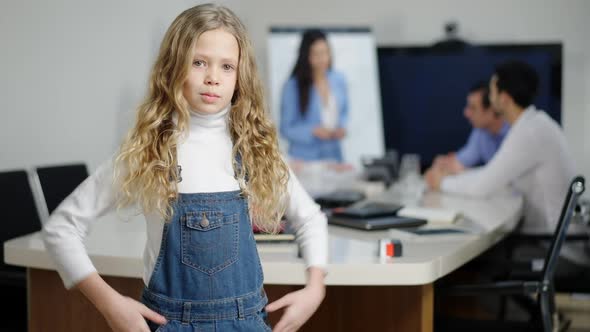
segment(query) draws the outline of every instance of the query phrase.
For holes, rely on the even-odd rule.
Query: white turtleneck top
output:
[[[116,197],[113,185],[113,161],[109,160],[104,163],[69,196],[57,207],[43,227],[43,238],[47,249],[53,258],[66,288],[71,288],[96,270],[85,249],[84,242],[94,222],[101,216],[116,209]],[[229,107],[215,114],[203,114],[193,111],[190,118],[190,130],[177,149],[178,163],[181,167],[182,181],[177,184],[180,193],[218,192],[239,190],[239,185],[234,175],[232,163],[232,143],[228,127]],[[327,226],[326,217],[300,184],[291,170],[288,186],[288,202],[286,217],[295,233],[307,267],[314,266],[323,267],[327,262]],[[144,266],[143,280],[147,286],[160,249],[164,220],[157,214],[145,214],[147,225],[147,240],[143,256]]]

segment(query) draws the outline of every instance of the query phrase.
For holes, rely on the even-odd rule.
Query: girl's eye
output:
[[[224,70],[227,71],[233,70],[233,66],[228,64],[224,64],[223,67]]]
[[[198,67],[200,67],[204,65],[205,63],[204,61],[200,60],[196,60],[193,62],[193,66],[194,65]]]

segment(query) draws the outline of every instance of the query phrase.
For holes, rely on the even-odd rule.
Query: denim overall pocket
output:
[[[212,275],[236,262],[238,258],[239,219],[237,214],[225,214],[219,211],[189,211],[181,218],[182,246],[182,263],[207,274]]]

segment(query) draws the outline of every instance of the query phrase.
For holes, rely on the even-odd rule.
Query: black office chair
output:
[[[555,290],[554,273],[561,248],[566,238],[567,231],[579,198],[585,189],[585,179],[581,176],[577,176],[572,180],[563,206],[558,224],[552,238],[541,275],[537,278],[516,280],[512,279],[485,284],[467,285],[459,285],[444,287],[436,290],[442,294],[449,296],[479,296],[488,294],[497,296],[512,295],[534,296],[538,315],[533,316],[533,321],[524,323],[500,321],[482,321],[478,322],[465,320],[441,319],[437,321],[437,329],[458,331],[463,329],[483,331],[487,329],[507,331],[511,329],[519,331],[552,331],[558,320],[555,308],[554,297]]]
[[[530,261],[518,261],[518,249],[524,247],[534,247],[538,248],[547,247],[553,239],[554,234],[511,234],[502,244],[507,258],[507,262],[490,265],[495,268],[504,269],[501,273],[506,278],[519,280],[530,279],[537,279],[542,275],[542,270]],[[554,289],[556,293],[575,294],[579,294],[590,295],[590,267],[586,269],[567,274],[563,273],[554,276]],[[525,311],[531,316],[538,314],[535,302],[529,297],[521,295],[511,295],[501,297],[500,307],[498,313],[498,318],[505,319],[509,299]],[[590,216],[590,202],[586,201],[578,201],[573,211],[571,223],[575,223],[587,226],[590,226],[589,220]],[[590,231],[586,234],[567,234],[564,238],[564,243],[574,244],[585,243],[590,246]]]
[[[8,304],[0,331],[5,328],[9,331],[25,331],[27,323],[27,305],[26,272],[25,268],[4,264],[4,242],[14,238],[41,230],[41,224],[27,172],[22,170],[0,172],[0,209],[2,213],[2,223],[0,229],[0,253],[1,257],[0,266],[0,291],[4,302]]]
[[[40,187],[46,204],[48,214],[51,214],[56,207],[81,183],[86,179],[89,175],[86,165],[80,162],[79,164],[59,165],[40,167],[36,167],[36,174],[38,178]]]
[[[0,241],[2,244],[0,251],[2,258],[0,265],[0,284],[4,285],[21,286],[25,286],[25,269],[20,267],[11,266],[4,263],[4,248],[3,243],[8,240],[41,230],[41,224],[34,197],[29,182],[28,173],[24,170],[17,170],[11,171],[0,172],[0,205],[2,206],[3,220],[0,233]]]

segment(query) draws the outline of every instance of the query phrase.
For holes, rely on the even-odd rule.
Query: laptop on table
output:
[[[360,205],[344,208],[340,208],[332,209],[328,216],[328,224],[336,225],[366,230],[379,230],[391,228],[420,227],[428,222],[424,219],[398,216],[397,213],[403,206],[395,204],[387,204],[372,202],[366,202]]]

